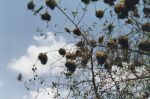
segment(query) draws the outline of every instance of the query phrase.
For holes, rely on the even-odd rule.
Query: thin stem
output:
[[[97,99],[101,99],[98,93],[98,90],[95,82],[95,78],[93,66],[94,66],[93,63],[92,55],[93,51],[93,47],[91,50],[91,58],[90,56],[91,60],[91,67],[92,77],[92,81],[94,88],[94,89],[96,96]]]

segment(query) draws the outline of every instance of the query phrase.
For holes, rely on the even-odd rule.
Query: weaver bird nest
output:
[[[53,10],[55,8],[56,4],[55,0],[46,0],[45,2],[48,7]]]
[[[98,64],[102,65],[103,64],[105,63],[107,58],[107,54],[105,52],[101,51],[97,51],[96,53],[96,57]]]
[[[41,64],[45,65],[47,62],[48,58],[46,54],[47,53],[40,53],[38,56],[39,61],[40,59]]]
[[[68,71],[70,71],[74,72],[76,68],[76,65],[74,61],[67,61],[65,64],[66,68],[67,66]]]
[[[100,10],[96,10],[95,14],[97,18],[102,18],[104,15],[104,11]]]

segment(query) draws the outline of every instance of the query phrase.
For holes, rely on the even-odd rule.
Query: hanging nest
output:
[[[77,49],[75,53],[77,55],[75,56],[81,57],[82,55],[82,51],[79,49]]]
[[[27,5],[27,9],[32,10],[34,10],[35,6],[33,2],[34,1],[29,1],[29,3]]]
[[[150,41],[146,40],[141,40],[143,41],[140,41],[138,46],[140,50],[147,51],[149,51],[150,53]]]
[[[104,15],[104,11],[100,10],[96,10],[95,14],[97,18],[102,18]]]
[[[112,61],[106,61],[105,65],[104,63],[104,68],[110,71],[111,71],[113,63],[112,65]]]
[[[81,65],[82,67],[86,67],[88,63],[90,58],[89,55],[85,54],[83,54],[81,60]]]
[[[98,40],[99,44],[102,44],[104,39],[104,36],[101,36],[101,38],[100,36]]]
[[[64,56],[66,54],[66,50],[64,48],[60,48],[58,51],[60,55]]]
[[[115,39],[111,39],[107,44],[107,46],[111,49],[115,49],[117,46],[117,40]]]
[[[76,58],[76,54],[72,52],[73,53],[68,52],[67,54],[66,52],[66,59],[68,59],[75,60]]]
[[[47,62],[48,58],[46,54],[47,53],[40,53],[38,56],[39,61],[40,59],[41,64],[45,65]]]
[[[94,40],[89,40],[90,46],[94,47],[92,48],[96,47],[96,41]]]
[[[48,7],[53,10],[56,6],[57,5],[55,1],[56,0],[46,0],[45,2]]]
[[[125,5],[127,6],[128,10],[134,10],[137,3],[138,5],[139,1],[140,0],[124,0]]]
[[[102,65],[103,64],[106,62],[107,54],[106,53],[101,51],[97,51],[96,53],[96,57],[98,64]]]
[[[81,2],[83,2],[85,4],[89,4],[90,2],[90,0],[81,0]]]
[[[79,28],[75,28],[73,31],[73,34],[77,36],[81,36],[81,32]]]
[[[91,53],[90,55],[90,50],[86,47],[85,47],[81,49],[82,52],[88,56],[86,57],[90,57]]]
[[[85,45],[84,41],[80,41],[76,43],[76,46],[80,48],[84,47]]]
[[[118,17],[118,18],[123,19],[128,17],[128,10],[125,4],[124,3],[120,3],[116,5],[115,8],[115,12],[117,13]]]
[[[67,66],[68,71],[74,72],[76,68],[76,65],[74,61],[67,61],[65,64],[66,68]]]
[[[41,16],[42,20],[48,21],[52,20],[51,19],[50,13],[49,15],[48,12],[43,13],[45,14],[41,14]]]
[[[104,3],[111,5],[114,5],[114,1],[116,0],[104,0]]]
[[[126,36],[121,36],[119,39],[118,43],[121,45],[122,49],[129,49],[128,37]]]
[[[143,11],[145,15],[150,15],[150,8],[146,7],[145,8],[144,6]]]
[[[146,22],[148,23],[144,23],[142,26],[142,29],[143,31],[150,32],[150,22]]]

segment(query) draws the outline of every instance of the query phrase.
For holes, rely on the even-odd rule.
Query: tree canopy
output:
[[[51,79],[49,73],[46,73],[42,75],[39,75],[35,72],[38,70],[36,62],[32,69],[34,77],[24,81],[25,87],[29,90],[36,89],[38,93],[44,90],[48,93],[50,92],[46,88],[52,88],[55,94],[53,98],[58,98],[62,99],[62,92],[67,90],[67,96],[63,97],[66,99],[109,99],[107,98],[116,99],[148,99],[150,96],[150,0],[44,0],[40,1],[36,0],[31,0],[27,5],[27,9],[31,11],[35,16],[39,16],[43,22],[47,23],[47,28],[54,32],[56,37],[60,35],[65,36],[67,42],[63,47],[58,49],[56,53],[59,53],[58,60],[51,64],[46,63],[49,61],[51,61],[47,55],[54,52],[53,49],[47,52],[42,52],[37,56],[37,60],[43,65],[46,65],[50,67],[50,69],[57,67],[61,68],[62,70],[57,78]],[[39,30],[41,37],[47,38],[49,35],[44,33]],[[58,18],[61,22],[56,21],[55,23],[53,20],[54,18]],[[22,76],[20,73],[17,80],[21,80]],[[71,47],[67,48],[71,43]],[[40,88],[45,88],[42,90]]]

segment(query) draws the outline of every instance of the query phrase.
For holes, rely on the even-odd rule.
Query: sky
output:
[[[0,53],[0,99],[33,99],[36,93],[35,91],[27,91],[23,85],[23,83],[17,81],[17,76],[20,72],[26,75],[26,77],[30,77],[32,65],[33,64],[35,63],[38,53],[42,51],[47,51],[53,49],[57,49],[64,45],[66,42],[66,40],[71,40],[72,38],[63,35],[56,37],[54,35],[53,31],[50,29],[46,28],[46,22],[41,21],[39,16],[33,16],[33,14],[31,11],[27,10],[26,3],[27,5],[28,0],[0,0]],[[62,14],[57,14],[58,10],[55,11],[50,13],[55,16],[49,24],[51,26],[54,22],[59,23],[60,26],[65,24],[66,25],[70,26],[70,23],[64,23],[66,19],[65,17],[62,17]],[[37,27],[43,28],[44,29],[44,33],[46,33],[50,35],[47,41],[44,41],[39,37],[39,33],[35,31]],[[65,0],[63,5],[67,5],[71,7],[75,7],[75,3],[77,3],[78,5],[79,0],[76,2]],[[51,99],[45,95],[43,93],[41,94],[40,94],[38,99],[42,99],[40,97],[44,99]],[[47,68],[43,67],[38,67],[42,70],[38,72],[40,73],[47,72]],[[89,20],[94,18],[90,12],[90,16],[85,17]],[[58,54],[59,53],[54,53],[50,56],[54,56]],[[89,23],[86,19],[86,24],[90,24],[90,20]],[[58,68],[56,68],[56,71],[58,71]],[[92,10],[94,8],[90,9],[88,10]],[[93,15],[95,15],[94,12]],[[69,47],[71,46],[70,44]],[[47,89],[50,90],[52,89]]]
[[[32,99],[36,92],[32,91],[27,91],[23,85],[23,83],[17,81],[17,76],[19,72],[26,74],[28,77],[31,71],[31,66],[37,56],[38,52],[52,48],[57,48],[61,46],[65,43],[65,41],[62,36],[58,41],[58,38],[53,37],[53,33],[51,33],[50,39],[49,41],[53,43],[50,43],[51,47],[47,46],[48,42],[44,42],[39,39],[39,33],[36,32],[36,27],[40,27],[45,29],[44,33],[48,33],[52,32],[52,31],[45,28],[47,24],[44,22],[40,20],[39,16],[33,16],[32,12],[26,9],[26,5],[28,1],[29,0],[0,0],[0,13],[1,11],[0,18],[0,69],[0,99]],[[56,13],[56,17],[52,19],[57,22],[59,22],[64,18],[59,18]],[[43,95],[38,97],[38,99],[42,99],[39,97],[43,97]],[[39,71],[41,72],[45,72],[43,68],[43,71]],[[46,99],[48,98],[43,98]]]

